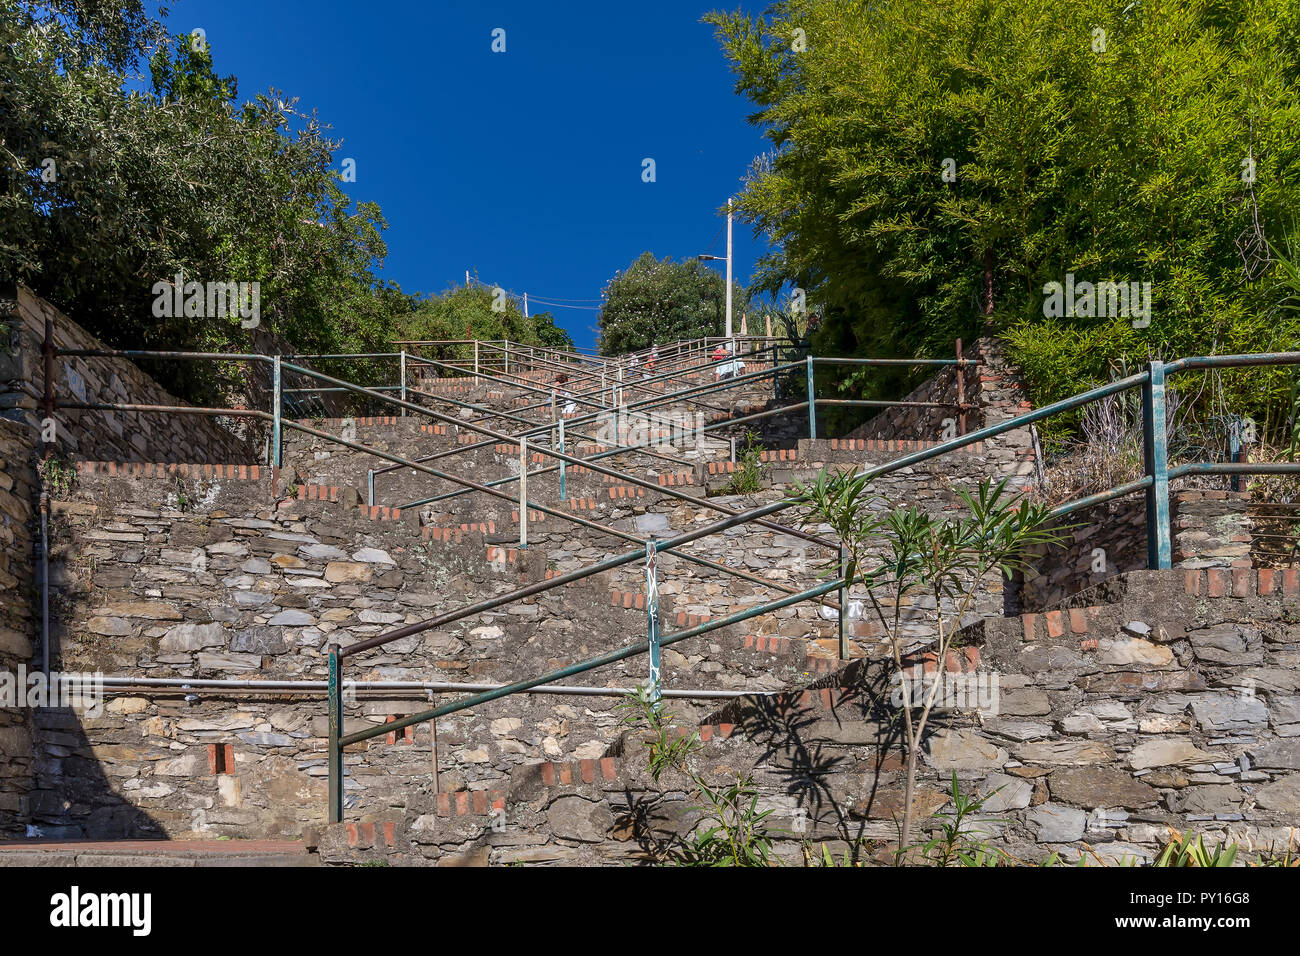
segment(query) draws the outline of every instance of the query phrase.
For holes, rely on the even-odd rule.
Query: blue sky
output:
[[[645,250],[675,259],[726,250],[720,210],[766,142],[745,120],[749,104],[733,92],[733,77],[703,14],[716,6],[704,0],[637,4],[617,2],[499,3],[447,0],[393,2],[370,5],[352,0],[172,0],[169,27],[175,34],[203,28],[219,74],[236,74],[241,100],[272,87],[300,98],[299,109],[315,109],[343,144],[335,156],[356,159],[357,181],[344,186],[355,199],[379,202],[389,223],[384,275],[409,291],[440,292],[472,270],[484,281],[539,299],[596,300],[605,281]],[[763,245],[739,222],[735,229],[735,278],[747,283]],[[593,344],[596,311],[551,309],[579,344]],[[505,29],[505,53],[492,53],[492,30]],[[655,159],[656,182],[642,182],[642,160]]]

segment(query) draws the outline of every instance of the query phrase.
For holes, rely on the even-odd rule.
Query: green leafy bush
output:
[[[1112,3],[1107,0],[892,0],[779,0],[760,16],[717,11],[707,16],[773,150],[755,162],[735,209],[772,244],[754,279],[754,290],[776,294],[798,286],[824,318],[812,341],[818,354],[946,356],[956,338],[970,339],[988,329],[1006,337],[1039,405],[1103,383],[1116,363],[1214,353],[1272,351],[1300,348],[1300,314],[1278,309],[1271,246],[1284,246],[1300,196],[1300,7],[1286,0]],[[1141,328],[1125,317],[1046,317],[1045,286],[1070,274],[1082,281],[1151,282],[1151,324]],[[1222,374],[1222,397],[1233,410],[1263,422],[1287,398],[1288,376],[1281,370],[1243,370]],[[864,395],[887,377],[874,374],[857,386]]]

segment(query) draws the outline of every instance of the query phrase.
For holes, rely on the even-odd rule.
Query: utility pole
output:
[[[727,236],[726,268],[725,279],[726,284],[725,295],[725,338],[729,343],[733,336],[732,317],[732,201],[729,197],[727,207],[727,220],[726,224]],[[701,261],[717,261],[724,258],[709,254],[700,254],[696,258]]]
[[[528,297],[526,291],[523,295],[523,314],[525,318],[529,318],[528,305]]]
[[[727,211],[727,236],[725,308],[726,312],[725,333],[727,339],[731,340],[733,334],[732,321],[732,199],[729,197]]]

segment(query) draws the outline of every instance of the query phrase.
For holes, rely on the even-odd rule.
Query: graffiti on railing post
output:
[[[559,461],[559,495],[561,503],[566,500],[566,473],[567,463],[562,457]],[[566,454],[565,441],[565,424],[562,416],[558,422],[558,449],[561,455]]]
[[[520,538],[519,548],[523,551],[527,546],[527,522],[528,518],[527,497],[528,442],[528,440],[522,436],[519,441],[519,516]]]
[[[955,375],[958,409],[959,413],[958,417],[959,433],[964,435],[967,431],[967,424],[965,377],[963,358],[962,339],[958,337],[955,341],[955,357],[958,363],[955,369]]]
[[[814,378],[814,360],[811,354],[806,359],[807,392],[809,423],[809,438],[815,440],[817,436],[816,421],[816,408]]]
[[[656,545],[653,538],[646,544],[647,608],[648,642],[651,699],[657,703],[660,699],[661,663],[659,633],[659,595],[657,581]]]
[[[272,433],[272,468],[278,470],[282,465],[282,380],[281,355],[273,355],[272,384],[272,412],[273,416]]]
[[[331,823],[342,822],[343,800],[343,753],[340,741],[343,725],[343,704],[340,667],[339,644],[330,644],[328,656],[328,705],[329,709],[328,724],[329,737],[328,748],[328,818]]]
[[[1256,443],[1256,425],[1252,418],[1236,415],[1232,415],[1229,421],[1229,449],[1228,460],[1232,463],[1240,463],[1246,461],[1248,457],[1246,446]],[[1231,487],[1234,492],[1241,492],[1241,476],[1233,475],[1231,479]]]

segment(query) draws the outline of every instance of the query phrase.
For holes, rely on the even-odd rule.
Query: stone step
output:
[[[303,841],[267,840],[204,840],[182,841],[152,840],[65,841],[27,840],[0,843],[0,866],[81,867],[298,867],[320,866],[320,860]]]

